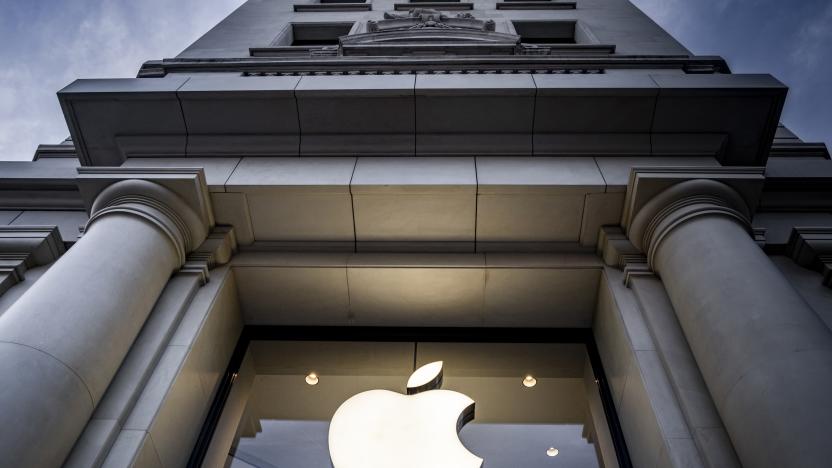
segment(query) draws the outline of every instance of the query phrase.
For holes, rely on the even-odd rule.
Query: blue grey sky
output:
[[[0,0],[0,81],[0,160],[30,160],[38,143],[57,143],[68,135],[55,93],[75,78],[134,77],[142,61],[174,56],[243,2],[239,0]],[[735,73],[771,73],[791,88],[782,121],[806,141],[823,141],[832,145],[832,0],[634,0],[632,1],[697,55],[723,55]]]

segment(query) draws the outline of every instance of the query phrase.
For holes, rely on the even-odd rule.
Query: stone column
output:
[[[65,254],[0,317],[0,467],[60,467],[120,365],[171,274],[185,262],[185,254],[205,239],[206,226],[181,198],[158,184],[140,180],[125,180],[109,186],[96,199],[85,235]]]
[[[828,466],[832,458],[832,450],[828,430],[832,415],[832,333],[786,280],[749,234],[750,212],[741,197],[725,184],[709,180],[692,180],[670,187],[647,203],[635,217],[628,233],[632,242],[647,254],[651,267],[661,277],[697,363],[744,468]]]

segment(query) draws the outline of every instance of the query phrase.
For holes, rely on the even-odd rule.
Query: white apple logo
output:
[[[370,390],[355,395],[342,403],[333,416],[329,431],[329,451],[334,468],[481,468],[483,460],[470,452],[463,446],[458,437],[459,430],[474,417],[475,402],[467,396],[457,392],[437,389],[442,385],[442,360],[421,367],[412,374],[407,383],[407,395],[385,390]]]

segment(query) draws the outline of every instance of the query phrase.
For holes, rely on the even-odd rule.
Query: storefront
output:
[[[493,329],[261,327],[246,327],[190,461],[195,467],[207,459],[230,454],[230,467],[287,468],[332,467],[330,423],[335,413],[350,397],[371,390],[386,390],[401,395],[402,415],[382,414],[373,423],[389,418],[389,427],[369,429],[359,421],[340,422],[344,428],[354,424],[361,437],[371,438],[375,429],[395,438],[386,431],[404,430],[402,446],[396,449],[405,460],[430,456],[420,444],[430,445],[432,427],[419,434],[419,421],[400,421],[413,415],[408,407],[415,395],[406,395],[407,380],[416,368],[437,361],[443,361],[441,388],[467,396],[474,401],[474,415],[437,410],[446,423],[460,425],[459,438],[467,451],[483,459],[482,466],[490,468],[603,467],[630,466],[598,354],[589,329]],[[366,453],[361,456],[368,466],[373,466]],[[372,404],[360,411],[374,412]]]

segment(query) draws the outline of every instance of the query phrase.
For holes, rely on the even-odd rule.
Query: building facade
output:
[[[487,467],[823,467],[832,459],[827,426],[832,417],[832,162],[824,144],[805,143],[778,122],[788,89],[770,75],[733,74],[722,58],[693,55],[626,0],[529,1],[249,0],[175,58],[146,61],[134,79],[79,79],[57,93],[72,136],[61,144],[40,146],[31,162],[0,162],[0,467],[309,467],[330,466],[327,432],[334,410],[359,391],[383,389],[404,394],[408,375],[422,364],[444,360],[444,388],[467,394],[477,403],[472,414],[452,415],[460,439]],[[404,434],[403,459],[431,456],[423,438]]]

